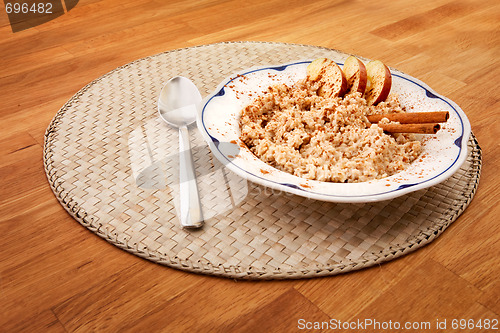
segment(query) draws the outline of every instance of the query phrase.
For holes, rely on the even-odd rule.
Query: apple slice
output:
[[[323,84],[318,90],[318,95],[326,97],[340,97],[344,95],[347,89],[347,80],[341,68],[333,61],[325,67],[325,72],[320,80]]]
[[[369,106],[370,105],[375,105],[385,100],[388,96],[390,92],[392,83],[392,78],[391,73],[387,66],[378,60],[374,61],[370,61],[366,66],[367,74],[367,84],[365,92],[365,98]]]
[[[365,91],[367,83],[367,71],[365,66],[362,61],[357,58],[353,56],[349,56],[346,60],[343,67],[343,71],[346,77],[347,83],[347,92],[359,92],[363,94]]]
[[[323,75],[323,73],[324,67],[333,62],[332,60],[325,58],[318,58],[310,63],[307,67],[307,74],[308,80],[313,81],[318,81]]]
[[[343,72],[339,66],[332,60],[325,58],[319,58],[310,63],[307,68],[307,76],[309,81],[319,81],[321,85],[317,92],[319,96],[330,97],[338,97],[344,95],[347,89],[347,81]]]

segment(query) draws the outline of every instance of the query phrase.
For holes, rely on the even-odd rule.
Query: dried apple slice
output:
[[[391,73],[387,66],[378,60],[374,61],[370,61],[366,66],[367,74],[367,84],[365,92],[365,98],[369,106],[370,105],[375,105],[385,100],[388,96],[390,92],[392,83],[392,78]]]
[[[363,62],[357,58],[353,56],[349,56],[346,60],[343,67],[343,71],[346,77],[347,83],[347,92],[359,92],[363,94],[365,91],[367,83],[367,71],[365,66]]]

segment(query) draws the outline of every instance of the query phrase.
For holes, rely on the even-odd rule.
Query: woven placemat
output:
[[[190,127],[190,133],[206,226],[199,230],[185,230],[180,227],[177,215],[178,170],[177,163],[178,140],[177,131],[167,126],[157,115],[157,97],[164,83],[176,74],[191,78],[205,96],[215,89],[218,83],[233,72],[258,65],[268,65],[309,58],[340,56],[338,51],[314,46],[276,43],[239,42],[213,44],[170,51],[136,61],[116,69],[85,86],[60,109],[46,131],[44,151],[44,165],[49,183],[61,204],[79,223],[111,243],[136,255],[161,264],[187,271],[236,278],[265,279],[303,278],[338,274],[382,263],[412,251],[434,240],[459,216],[471,201],[478,184],[481,166],[481,150],[474,136],[470,138],[468,159],[459,172],[441,184],[387,201],[364,204],[340,204],[317,201],[268,189],[237,177],[214,159],[196,127]]]

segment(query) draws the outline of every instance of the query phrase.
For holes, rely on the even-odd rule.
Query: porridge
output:
[[[378,125],[369,123],[367,116],[374,114],[402,113],[406,112],[395,95],[390,95],[383,101],[375,105],[369,105],[361,92],[351,91],[341,96],[318,94],[322,82],[305,78],[290,86],[279,84],[271,87],[242,110],[240,121],[241,139],[259,159],[278,169],[306,179],[330,182],[362,182],[387,177],[405,169],[420,154],[421,146],[414,134],[388,134]],[[383,118],[380,124],[387,123],[389,119]]]

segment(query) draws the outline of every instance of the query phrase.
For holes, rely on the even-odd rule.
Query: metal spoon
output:
[[[179,185],[181,225],[186,228],[197,228],[203,226],[203,219],[192,157],[188,130],[187,126],[196,120],[197,106],[202,100],[201,94],[195,85],[188,78],[177,76],[168,81],[161,91],[158,102],[158,108],[161,118],[165,120],[168,124],[179,129],[179,177]]]

